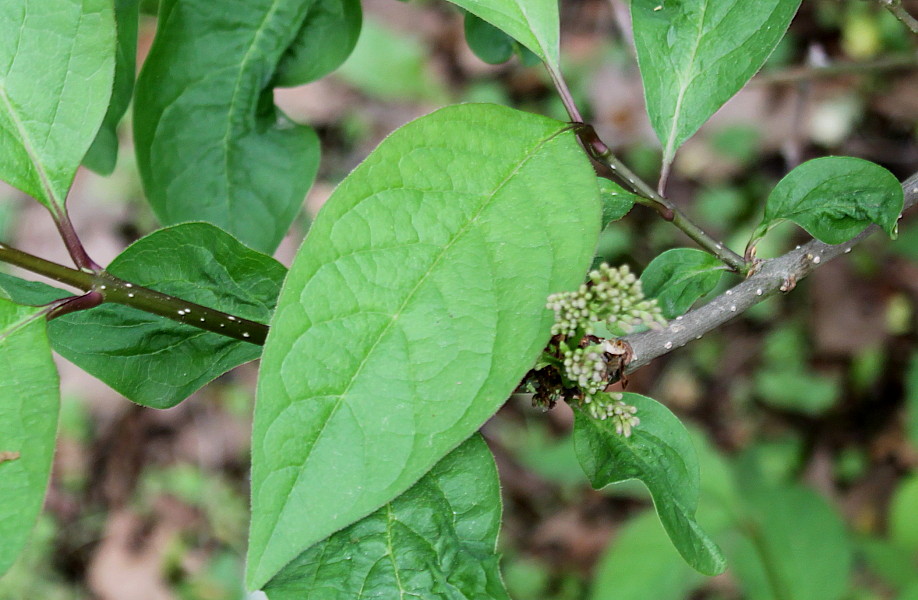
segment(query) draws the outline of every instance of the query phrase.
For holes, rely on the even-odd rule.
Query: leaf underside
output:
[[[559,65],[559,46],[560,34],[558,4],[558,0],[450,0],[450,1],[503,31],[529,49],[552,69],[557,69]]]
[[[759,70],[785,33],[800,4],[800,0],[684,0],[677,1],[633,0],[631,6],[635,42],[650,120],[664,150],[663,162],[668,165],[679,147]]]
[[[590,262],[599,230],[600,212],[596,180],[588,161],[563,123],[494,105],[463,105],[445,108],[398,129],[343,182],[322,209],[296,259],[281,294],[262,360],[253,436],[253,515],[249,549],[248,584],[257,589],[304,549],[380,507],[416,482],[433,464],[471,434],[502,404],[540,353],[549,336],[551,314],[543,307],[548,293],[577,287]]]

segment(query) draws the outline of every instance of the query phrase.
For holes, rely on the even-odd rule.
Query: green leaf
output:
[[[49,322],[49,331],[55,351],[133,401],[153,408],[167,408],[173,406],[216,377],[239,365],[259,357],[261,350],[259,346],[209,332],[127,306],[106,303],[92,310],[73,313]],[[245,247],[231,236],[210,224],[188,223],[156,231],[125,249],[106,269],[114,276],[205,306],[263,323],[268,322],[285,273],[284,267],[272,258]]]
[[[476,599],[509,599],[501,581],[495,549],[501,517],[500,489],[494,461],[483,439],[477,434],[436,464],[431,471],[404,493],[368,516],[313,546],[289,564],[264,587],[270,600],[297,600],[320,596],[326,600],[357,600],[373,598],[440,598],[453,600]]]
[[[429,69],[427,48],[416,36],[394,31],[368,17],[364,22],[357,45],[349,58],[335,74],[365,94],[387,100],[433,101],[443,103],[448,94],[441,80]]]
[[[668,409],[650,398],[632,393],[624,393],[623,402],[637,407],[640,423],[629,438],[617,434],[611,420],[595,420],[581,411],[577,411],[574,435],[576,449],[582,466],[594,488],[599,489],[607,485],[638,478],[648,488],[661,521],[676,549],[693,568],[708,575],[718,574],[725,569],[725,562],[719,548],[701,529],[694,519],[700,488],[699,468],[696,453],[685,427]]]
[[[117,39],[113,89],[108,108],[96,137],[82,161],[84,165],[100,174],[107,175],[113,172],[117,161],[119,142],[117,132],[117,127],[130,103],[133,93],[136,65],[139,8],[140,0],[115,0],[114,14],[117,27]]]
[[[598,178],[603,213],[602,218],[602,228],[605,229],[611,222],[619,220],[625,216],[633,207],[637,198],[635,194],[625,189],[619,185],[605,178]]]
[[[683,600],[690,597],[690,592],[704,581],[704,577],[687,566],[673,547],[655,514],[646,512],[629,522],[615,537],[613,542],[598,564],[590,600]]]
[[[741,521],[746,538],[742,544],[736,544],[735,552],[731,554],[731,565],[748,600],[772,600],[776,598],[791,598],[795,600],[840,600],[849,590],[849,580],[852,564],[852,550],[842,519],[825,500],[811,490],[800,487],[785,486],[777,488],[763,488],[747,490],[743,498],[749,503]]]
[[[21,305],[40,306],[73,294],[40,282],[29,281],[4,273],[0,272],[0,297]]]
[[[909,362],[905,378],[906,433],[913,446],[918,448],[918,353],[913,353]]]
[[[900,183],[888,170],[866,160],[850,157],[825,157],[809,161],[797,167],[781,180],[769,195],[763,220],[753,235],[753,245],[773,227],[784,220],[795,222],[816,238],[828,244],[840,244],[853,238],[874,222],[895,239],[899,217],[903,208],[904,196]]]
[[[111,0],[4,0],[0,5],[0,178],[37,199],[54,213],[61,213],[72,180],[103,119],[111,92],[114,64],[115,28]]]
[[[683,314],[700,298],[710,292],[718,285],[724,272],[722,263],[714,256],[702,250],[683,248],[678,248],[666,251],[653,259],[643,272],[640,278],[645,296],[657,299],[665,317],[671,319]]]
[[[302,206],[303,200],[316,174],[319,158],[319,140],[312,128],[292,123],[273,103],[272,77],[290,46],[311,33],[303,27],[316,0],[255,0],[228,4],[209,0],[162,0],[156,36],[137,83],[134,116],[134,127],[138,164],[147,196],[158,218],[166,225],[192,220],[212,222],[259,251],[273,252]],[[293,63],[300,64],[306,57],[298,53]]]
[[[783,409],[810,415],[820,415],[833,406],[841,394],[841,383],[835,378],[814,373],[805,369],[798,363],[789,363],[782,367],[772,367],[757,371],[754,380],[755,391],[764,403]]]
[[[889,512],[889,531],[892,541],[918,555],[918,522],[915,517],[916,509],[918,509],[918,475],[913,474],[902,480],[891,501]]]
[[[7,571],[24,547],[42,505],[49,477],[55,442],[59,405],[58,377],[45,332],[44,319],[37,308],[18,306],[6,300],[0,300],[0,499],[0,571],[0,575]]]
[[[356,44],[361,30],[362,14],[359,0],[314,0],[311,4],[301,26],[299,35],[287,50],[278,67],[274,85],[283,86],[293,86],[302,85],[321,78],[338,68],[350,55]]]
[[[666,166],[672,163],[676,150],[759,70],[783,36],[799,6],[801,0],[758,0],[754,2],[743,0],[633,0],[631,6],[635,43],[644,86],[648,112],[654,129],[663,146],[663,161]]]
[[[550,69],[556,71],[559,65],[559,46],[560,34],[558,0],[449,0],[503,31],[537,55]]]
[[[600,214],[596,176],[565,123],[497,106],[471,104],[447,107],[394,131],[338,188],[321,210],[296,258],[278,302],[261,367],[253,437],[253,512],[247,582],[255,589],[306,548],[373,511],[408,488],[439,459],[478,428],[503,403],[538,356],[549,338],[552,314],[543,307],[548,294],[577,287],[589,265],[598,234]]]
[[[513,56],[515,40],[504,32],[470,12],[465,12],[464,31],[467,43],[476,56],[486,63],[495,65],[504,63]]]

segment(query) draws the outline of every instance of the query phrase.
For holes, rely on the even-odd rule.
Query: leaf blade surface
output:
[[[248,584],[257,588],[305,548],[378,508],[406,489],[446,453],[476,430],[502,403],[535,360],[548,338],[552,315],[543,306],[551,291],[576,287],[591,260],[601,218],[596,180],[570,132],[559,122],[492,105],[465,105],[445,108],[398,129],[343,182],[322,209],[296,259],[281,295],[266,345],[260,374],[253,441],[253,518],[249,549]],[[309,518],[296,508],[310,503]]]
[[[0,160],[0,178],[35,198],[53,212],[62,211],[70,184],[83,157],[93,140],[106,111],[113,77],[115,28],[111,2],[104,0],[8,0],[0,3]]]
[[[26,543],[42,505],[50,473],[57,428],[59,404],[58,375],[52,359],[43,321],[37,308],[19,306],[0,298],[0,496],[3,500],[0,506],[0,576],[10,567]]]

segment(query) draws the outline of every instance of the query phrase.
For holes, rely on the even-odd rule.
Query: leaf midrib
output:
[[[381,330],[361,361],[347,385],[342,391],[322,426],[313,438],[311,447],[284,501],[282,509],[272,525],[268,540],[273,539],[281,520],[281,515],[289,508],[290,497],[302,478],[305,467],[312,455],[312,450],[321,438],[326,428],[342,405],[348,393],[377,347],[421,286],[436,268],[452,246],[468,231],[471,226],[491,204],[498,193],[547,143],[556,137],[559,132],[556,131],[541,139],[517,164],[506,177],[497,184],[476,212],[442,249],[429,268],[419,279],[416,285],[411,289],[386,326]],[[258,562],[258,568],[263,563],[265,552],[263,550]],[[265,549],[269,546],[266,542]]]

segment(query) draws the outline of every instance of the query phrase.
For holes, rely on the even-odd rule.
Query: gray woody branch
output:
[[[708,303],[672,321],[663,330],[652,330],[624,337],[623,341],[629,344],[633,355],[625,370],[631,372],[657,358],[700,337],[737,316],[759,302],[780,292],[786,292],[820,265],[842,254],[849,252],[851,248],[881,229],[874,225],[843,245],[828,245],[815,239],[780,257],[763,261],[751,276],[744,281]],[[918,203],[918,172],[902,183],[905,197],[903,212]]]

